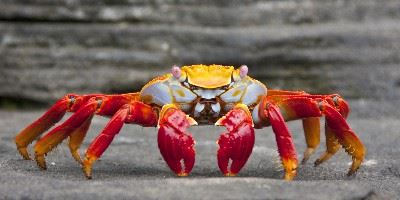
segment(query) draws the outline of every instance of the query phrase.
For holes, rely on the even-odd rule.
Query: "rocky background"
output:
[[[214,1],[176,0],[116,0],[2,0],[0,4],[0,105],[4,107],[48,104],[67,93],[120,93],[140,90],[141,86],[154,76],[167,72],[173,64],[188,65],[197,63],[235,65],[247,64],[250,68],[250,74],[273,88],[296,90],[300,89],[313,93],[341,93],[347,98],[380,99],[397,99],[400,95],[400,0],[338,0],[334,1],[302,0],[263,1],[255,0]]]

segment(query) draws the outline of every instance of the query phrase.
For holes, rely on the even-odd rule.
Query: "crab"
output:
[[[218,167],[225,176],[235,176],[243,168],[251,154],[255,140],[255,129],[271,126],[275,135],[278,151],[285,174],[284,179],[291,180],[295,177],[298,160],[291,134],[285,122],[292,120],[302,119],[305,139],[307,145],[302,162],[306,162],[320,143],[320,117],[325,115],[326,150],[315,162],[315,167],[329,159],[342,147],[352,158],[352,163],[347,175],[353,175],[360,166],[365,156],[366,150],[363,144],[345,120],[349,113],[348,103],[338,94],[322,95],[314,95],[299,91],[269,90],[264,84],[248,76],[248,67],[243,65],[236,69],[232,66],[212,65],[193,65],[184,67],[173,66],[170,73],[156,77],[144,86],[140,92],[108,95],[104,94],[90,94],[86,95],[68,94],[61,98],[45,113],[38,119],[21,131],[15,138],[17,149],[24,159],[30,160],[27,146],[39,137],[34,147],[35,161],[42,170],[46,169],[45,155],[67,138],[69,138],[68,146],[73,157],[82,167],[84,174],[89,180],[92,176],[92,167],[109,146],[124,124],[136,124],[146,127],[158,127],[158,146],[161,154],[169,168],[178,176],[187,176],[191,171],[195,162],[195,142],[188,129],[192,125],[209,125],[226,126],[226,131],[221,134],[217,142],[219,146],[217,153]],[[94,115],[110,117],[110,121],[89,146],[83,159],[80,158],[79,148],[85,137]],[[45,132],[62,119],[66,112],[74,112],[69,118],[39,138]]]

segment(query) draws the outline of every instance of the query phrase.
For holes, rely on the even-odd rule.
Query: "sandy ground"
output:
[[[270,128],[256,131],[256,143],[252,156],[238,177],[222,177],[216,163],[216,140],[223,129],[219,127],[194,127],[190,129],[197,141],[196,146],[197,151],[196,164],[190,176],[182,178],[173,175],[162,159],[157,147],[156,128],[144,128],[132,125],[125,126],[101,159],[94,165],[93,180],[86,180],[78,164],[73,160],[65,143],[61,145],[47,156],[48,170],[44,171],[39,170],[34,161],[25,161],[18,155],[13,140],[15,134],[40,115],[45,110],[23,111],[10,111],[0,110],[0,199],[108,199],[112,198],[133,199],[301,199],[400,199],[400,140],[399,133],[400,127],[399,112],[392,108],[400,102],[375,102],[358,100],[351,102],[353,112],[349,120],[350,125],[360,137],[368,149],[367,158],[355,177],[347,177],[346,173],[351,161],[350,157],[342,150],[329,161],[318,167],[313,167],[313,162],[325,149],[324,135],[321,139],[321,145],[308,163],[299,167],[296,180],[289,182],[281,180],[283,173],[280,166],[273,134]],[[289,122],[292,131],[299,157],[301,159],[305,144],[300,122]],[[106,123],[108,119],[96,117],[81,151],[85,148]]]

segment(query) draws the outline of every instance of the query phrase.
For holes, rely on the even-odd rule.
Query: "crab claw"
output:
[[[158,145],[161,153],[164,159],[169,167],[173,171],[179,176],[187,176],[191,171],[194,165],[195,159],[195,151],[194,146],[195,142],[189,132],[187,132],[187,128],[191,125],[196,124],[195,121],[180,110],[174,107],[169,107],[166,111],[162,111],[161,117],[159,122],[158,139]]]
[[[218,165],[222,173],[226,176],[234,176],[240,171],[247,161],[252,152],[255,140],[254,130],[250,113],[246,107],[236,107],[216,122],[216,125],[224,125],[227,129],[229,131],[222,134],[217,142],[219,144],[219,148],[217,153]]]

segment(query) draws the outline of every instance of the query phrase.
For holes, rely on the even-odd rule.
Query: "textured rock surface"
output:
[[[216,162],[216,154],[217,146],[215,142],[223,128],[201,126],[189,128],[196,140],[196,161],[192,174],[185,178],[174,177],[162,159],[157,146],[156,128],[143,128],[132,125],[125,126],[99,161],[94,164],[93,180],[86,180],[80,168],[71,156],[65,142],[47,156],[48,170],[44,171],[39,170],[34,161],[25,161],[18,155],[13,142],[14,135],[26,125],[41,115],[43,111],[8,111],[0,110],[0,193],[0,199],[111,199],[119,198],[128,199],[361,199],[400,199],[400,150],[399,146],[400,111],[391,109],[400,103],[400,102],[379,102],[368,100],[350,101],[353,111],[349,120],[351,126],[360,137],[368,149],[366,159],[355,177],[347,177],[346,172],[352,159],[341,149],[333,158],[321,166],[314,168],[312,163],[325,149],[325,140],[322,135],[320,147],[307,164],[299,166],[297,180],[290,182],[281,180],[283,174],[279,164],[274,135],[270,128],[256,131],[256,143],[250,159],[238,177],[221,177]],[[299,158],[306,147],[301,127],[301,122],[289,122],[289,126],[292,131]],[[92,139],[97,135],[107,122],[106,118],[96,117],[81,150],[82,154]]]
[[[0,103],[5,100],[16,101],[26,100],[49,103],[67,93],[127,92],[137,90],[153,76],[166,72],[172,64],[214,63],[232,65],[248,64],[250,68],[250,74],[273,88],[306,90],[312,93],[323,93],[338,92],[349,98],[389,98],[394,99],[400,97],[400,2],[395,0],[337,1],[295,0],[271,1],[201,1],[172,1],[166,0],[156,1],[128,0],[124,1],[50,0],[4,0],[0,4]]]

